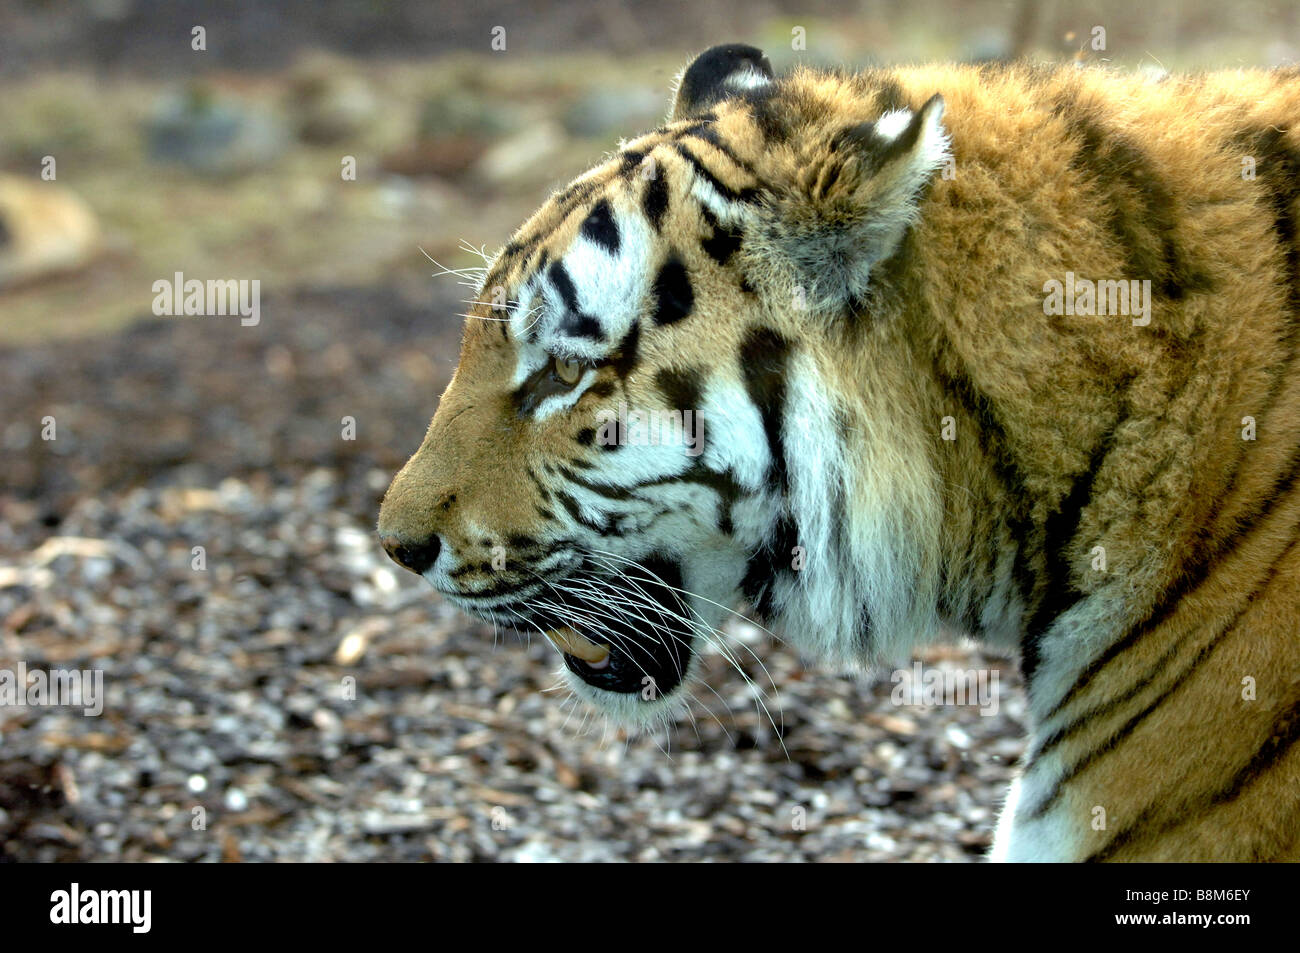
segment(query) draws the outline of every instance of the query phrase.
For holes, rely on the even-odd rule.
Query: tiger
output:
[[[811,659],[842,665],[885,666],[955,632],[1018,660],[1027,691],[1027,745],[992,835],[991,861],[1252,861],[1300,859],[1300,381],[1294,371],[1300,315],[1300,69],[1240,70],[1183,75],[1024,63],[824,69],[796,66],[778,76],[760,49],[733,43],[703,51],[678,76],[663,126],[628,141],[546,201],[484,268],[455,371],[419,448],[394,477],[379,508],[378,539],[391,557],[472,616],[552,639],[573,692],[619,723],[644,726],[680,705],[726,615],[741,606]],[[673,439],[689,410],[698,440]]]

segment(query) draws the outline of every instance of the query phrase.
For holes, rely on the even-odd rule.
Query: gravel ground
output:
[[[743,619],[731,626],[750,682],[713,655],[693,711],[658,735],[630,738],[590,717],[558,688],[551,646],[521,643],[457,614],[383,556],[372,533],[379,500],[395,467],[416,444],[452,367],[459,333],[451,300],[434,309],[377,289],[323,289],[265,301],[261,325],[243,329],[236,318],[149,320],[113,337],[0,352],[0,667],[102,669],[106,700],[99,718],[66,708],[0,708],[0,860],[975,860],[986,850],[1000,799],[1022,748],[1023,697],[1013,665],[963,648],[929,652],[928,665],[999,671],[999,714],[985,718],[976,707],[901,707],[891,703],[891,680],[805,669],[795,654]],[[356,419],[356,440],[340,439],[342,417]],[[55,417],[57,440],[40,439],[45,416]]]

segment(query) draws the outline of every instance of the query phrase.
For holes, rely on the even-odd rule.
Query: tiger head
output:
[[[938,488],[924,465],[929,443],[909,422],[918,415],[911,372],[896,350],[886,316],[905,289],[897,266],[923,198],[948,154],[940,97],[909,96],[894,82],[800,71],[778,79],[759,49],[730,44],[695,58],[679,79],[666,125],[634,140],[550,199],[492,260],[466,325],[459,364],[419,449],[395,477],[382,503],[378,533],[391,558],[427,579],[450,603],[480,618],[527,632],[544,632],[562,651],[567,680],[579,695],[625,723],[652,721],[682,696],[699,654],[728,610],[745,600],[803,649],[842,658],[871,657],[888,635],[931,626]]]

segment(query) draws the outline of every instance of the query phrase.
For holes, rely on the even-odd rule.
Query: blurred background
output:
[[[382,490],[421,437],[456,361],[465,289],[432,265],[479,265],[548,194],[628,137],[661,121],[673,76],[692,54],[720,41],[758,44],[777,67],[1013,58],[1171,70],[1292,64],[1300,54],[1300,13],[1294,3],[863,0],[859,2],[560,2],[68,0],[0,0],[0,668],[102,670],[106,705],[98,718],[66,708],[0,707],[0,860],[976,860],[983,854],[1021,743],[1024,705],[1013,664],[961,646],[927,652],[926,665],[999,673],[999,713],[893,705],[891,679],[811,668],[749,621],[731,623],[743,673],[712,656],[693,710],[660,734],[632,738],[593,719],[557,689],[555,653],[459,616],[381,553],[372,531]],[[188,278],[260,281],[260,319],[156,316],[154,281]]]

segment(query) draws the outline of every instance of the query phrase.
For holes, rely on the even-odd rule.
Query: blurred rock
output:
[[[1005,28],[994,26],[986,26],[973,32],[963,46],[963,59],[971,63],[1002,62],[1012,59],[1015,55],[1013,39]]]
[[[1271,68],[1295,66],[1300,60],[1300,45],[1286,39],[1278,38],[1267,44],[1264,55],[1264,65]]]
[[[303,65],[291,79],[287,103],[300,139],[315,144],[330,144],[360,136],[369,126],[378,106],[377,99],[365,79],[349,70],[346,64],[331,58],[312,59]]]
[[[182,94],[169,96],[161,100],[146,126],[147,143],[150,157],[156,161],[180,164],[199,174],[223,176],[247,172],[271,163],[285,151],[289,138],[287,128],[281,120],[265,110],[246,104],[218,98],[204,86],[194,86]]]
[[[494,139],[518,130],[522,119],[516,109],[498,99],[461,90],[453,90],[426,99],[421,105],[417,121],[416,138],[421,141],[430,141],[459,136],[488,140]]]
[[[542,122],[531,125],[514,135],[496,144],[485,153],[477,163],[475,171],[479,178],[493,185],[503,185],[520,178],[526,178],[530,174],[545,173],[547,168],[545,163],[561,149],[566,140],[563,130],[557,123]]]
[[[455,91],[426,98],[420,108],[414,140],[407,146],[392,151],[383,157],[380,164],[384,171],[411,177],[435,176],[454,179],[470,171],[493,143],[526,126],[516,109],[500,101],[466,92]]]
[[[380,170],[402,176],[414,177],[435,176],[446,178],[456,178],[469,170],[487,149],[487,141],[475,137],[458,135],[434,140],[423,141],[385,155],[380,162]]]
[[[95,215],[79,197],[56,183],[0,174],[0,290],[5,288],[83,267],[101,251],[101,230]]]
[[[565,130],[571,135],[592,138],[614,138],[633,135],[644,132],[661,124],[668,109],[669,95],[667,91],[643,87],[608,88],[602,87],[588,91],[566,111],[563,122]]]

